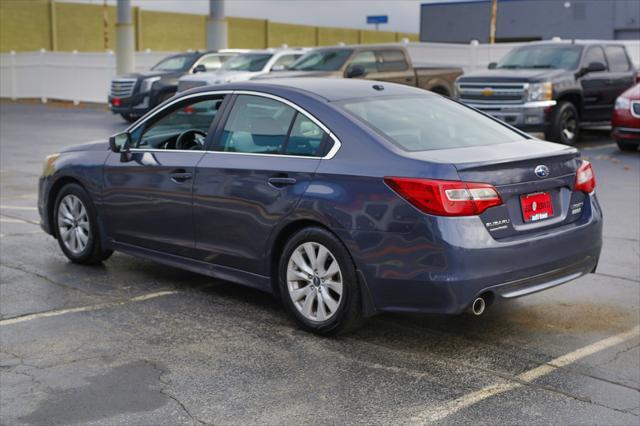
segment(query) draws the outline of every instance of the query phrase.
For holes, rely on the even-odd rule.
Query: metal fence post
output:
[[[17,99],[16,68],[16,52],[13,50],[11,50],[10,55],[10,68],[9,73],[10,71],[11,100],[15,101]]]
[[[39,79],[40,97],[42,104],[46,104],[48,100],[46,94],[46,84],[48,83],[47,74],[46,51],[43,47],[40,51],[40,65],[39,69],[41,74]]]

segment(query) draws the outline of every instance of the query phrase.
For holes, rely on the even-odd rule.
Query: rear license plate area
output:
[[[553,208],[551,196],[549,192],[539,192],[535,193],[522,195],[520,198],[522,214],[525,223],[535,222],[553,217]]]

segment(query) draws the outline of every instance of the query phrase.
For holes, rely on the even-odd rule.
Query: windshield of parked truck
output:
[[[237,56],[227,61],[221,68],[222,71],[240,71],[257,72],[262,70],[266,64],[274,54],[259,54],[245,54]]]
[[[447,98],[427,94],[419,95],[367,98],[338,102],[346,111],[360,120],[394,144],[407,151],[421,151],[500,144],[524,140],[524,136],[499,122]]]
[[[330,50],[321,50],[311,52],[303,56],[291,65],[288,69],[303,71],[337,71],[342,67],[351,54],[353,50],[345,49],[334,49]]]
[[[572,45],[560,44],[558,45],[531,45],[515,49],[510,52],[498,63],[497,68],[504,69],[526,69],[543,68],[572,70],[577,69],[583,47],[576,45]]]
[[[164,59],[151,68],[151,70],[158,71],[173,71],[177,72],[186,71],[192,66],[195,60],[194,55],[174,55],[176,56],[171,56]]]

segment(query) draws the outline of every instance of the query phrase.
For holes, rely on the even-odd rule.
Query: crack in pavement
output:
[[[211,425],[211,423],[206,422],[198,418],[191,413],[184,403],[180,401],[177,397],[169,393],[170,388],[170,384],[164,380],[162,376],[169,372],[162,368],[156,363],[147,359],[141,360],[149,365],[158,372],[158,381],[164,386],[159,391],[159,392],[175,402],[184,412],[191,420],[196,422],[202,425]]]

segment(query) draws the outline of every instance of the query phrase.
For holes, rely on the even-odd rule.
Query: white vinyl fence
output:
[[[116,75],[115,56],[112,52],[87,53],[67,52],[51,52],[41,51],[5,54],[0,54],[0,97],[14,99],[25,98],[56,99],[77,102],[106,102],[111,78]],[[408,50],[416,66],[423,64],[461,67],[467,72],[486,68],[489,63],[497,61],[513,48],[523,45],[525,43],[503,43],[491,45],[474,42],[467,44],[423,43],[402,43]],[[136,57],[136,67],[138,71],[147,70],[170,52],[137,52]],[[625,44],[636,68],[640,69],[640,41],[615,41]]]
[[[45,103],[47,99],[66,100],[76,102],[89,102],[106,103],[111,80],[116,74],[115,55],[111,52],[84,53],[72,52],[41,52],[25,52],[4,54],[0,54],[0,97],[13,99],[26,98],[41,98]],[[164,52],[137,52],[135,60],[137,72],[147,70],[170,53]]]

